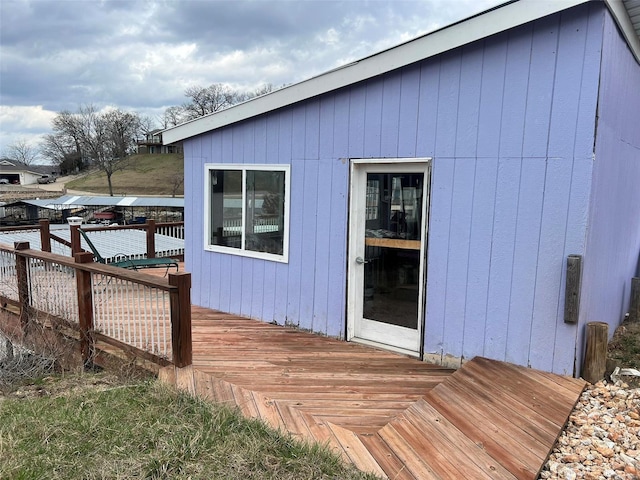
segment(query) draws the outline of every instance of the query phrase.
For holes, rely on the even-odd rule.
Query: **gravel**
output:
[[[627,384],[620,382],[612,383],[600,382],[586,388],[571,415],[568,423],[538,478],[545,479],[575,479],[598,480],[602,479],[625,480],[640,479],[640,388],[630,388]]]

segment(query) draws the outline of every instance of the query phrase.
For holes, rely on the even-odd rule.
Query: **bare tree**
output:
[[[190,120],[222,110],[233,105],[270,92],[274,89],[270,83],[251,92],[235,90],[226,85],[220,83],[216,83],[207,87],[195,86],[187,88],[184,95],[189,99],[181,106],[181,120],[184,121]]]
[[[23,138],[20,138],[6,148],[5,156],[9,159],[26,165],[33,165],[39,157],[39,149],[28,142]]]
[[[176,173],[170,178],[170,182],[172,193],[172,197],[175,197],[179,192],[184,183],[184,175],[182,174]]]
[[[151,116],[145,115],[138,115],[140,124],[139,133],[145,135],[156,129],[156,121]]]
[[[173,127],[183,122],[184,112],[182,106],[171,106],[166,109],[162,118],[161,121],[163,128],[168,128]]]
[[[73,158],[82,160],[87,159],[106,174],[109,193],[113,197],[112,175],[116,172],[125,168],[127,156],[134,152],[137,137],[141,128],[141,121],[137,114],[115,109],[100,112],[92,105],[80,106],[76,114],[64,111],[57,114],[53,121],[54,134],[45,137],[43,149],[47,156],[60,162]]]
[[[69,138],[64,135],[54,133],[45,135],[40,146],[42,156],[51,160],[59,169],[62,174],[75,173],[83,168],[83,164],[81,152],[77,150],[74,143],[69,141]]]
[[[66,173],[73,173],[83,168],[87,158],[83,151],[82,136],[82,126],[78,114],[67,111],[63,111],[58,113],[52,122],[52,134],[45,135],[41,144],[41,154],[49,159],[60,167],[61,172]]]
[[[184,94],[190,100],[183,104],[184,119],[188,120],[200,117],[226,108],[234,103],[234,98],[235,92],[222,83],[213,84],[208,87],[193,86],[186,89]]]
[[[241,92],[237,93],[236,103],[238,103],[249,100],[253,98],[261,96],[269,93],[273,91],[274,89],[273,85],[269,83],[257,88],[253,91],[247,92]]]
[[[78,114],[80,121],[83,147],[97,167],[105,173],[108,185],[109,195],[113,196],[112,176],[116,172],[127,167],[127,156],[134,152],[136,138],[140,127],[140,122],[137,114],[125,112],[119,109],[110,110],[104,113],[98,113],[93,105],[80,108]]]

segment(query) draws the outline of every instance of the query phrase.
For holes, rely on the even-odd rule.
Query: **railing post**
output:
[[[82,252],[80,239],[79,226],[77,225],[70,225],[70,235],[72,255],[75,259],[75,255]]]
[[[41,242],[41,250],[45,252],[51,252],[50,223],[48,219],[39,219]]]
[[[16,272],[18,292],[18,297],[20,305],[20,322],[23,334],[26,334],[29,321],[30,297],[28,278],[27,257],[21,255],[18,251],[27,250],[30,248],[29,242],[15,242],[14,247],[16,255]]]
[[[169,274],[169,284],[178,288],[170,292],[171,327],[172,353],[172,359],[174,366],[182,368],[192,364],[192,343],[191,320],[191,301],[190,297],[191,279],[191,273],[183,273]]]
[[[95,341],[93,333],[93,307],[92,284],[92,273],[80,269],[76,269],[77,294],[78,306],[78,320],[80,332],[81,354],[85,367],[91,366],[95,355]],[[93,262],[93,257],[92,253],[86,252],[81,252],[74,255],[75,262],[84,264]]]
[[[156,223],[154,219],[150,219],[147,221],[146,228],[147,252],[147,258],[155,258],[156,254],[155,243]]]
[[[606,371],[608,335],[608,324],[603,322],[589,322],[586,326],[586,346],[581,377],[587,381],[594,384],[603,379]]]

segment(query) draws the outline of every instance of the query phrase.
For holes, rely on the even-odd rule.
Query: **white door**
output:
[[[370,344],[415,356],[420,355],[424,313],[426,245],[430,163],[429,159],[368,160],[352,160],[349,231],[347,340]]]

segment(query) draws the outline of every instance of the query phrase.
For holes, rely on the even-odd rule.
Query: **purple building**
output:
[[[185,176],[186,267],[193,275],[193,302],[198,305],[393,350],[450,366],[478,355],[563,374],[580,374],[586,322],[607,321],[611,334],[628,310],[631,278],[637,275],[640,245],[640,1],[522,0],[511,2],[341,68],[163,132],[164,143],[184,142]],[[576,254],[582,272],[567,292],[567,258]],[[575,307],[565,316],[565,297],[576,299]]]

